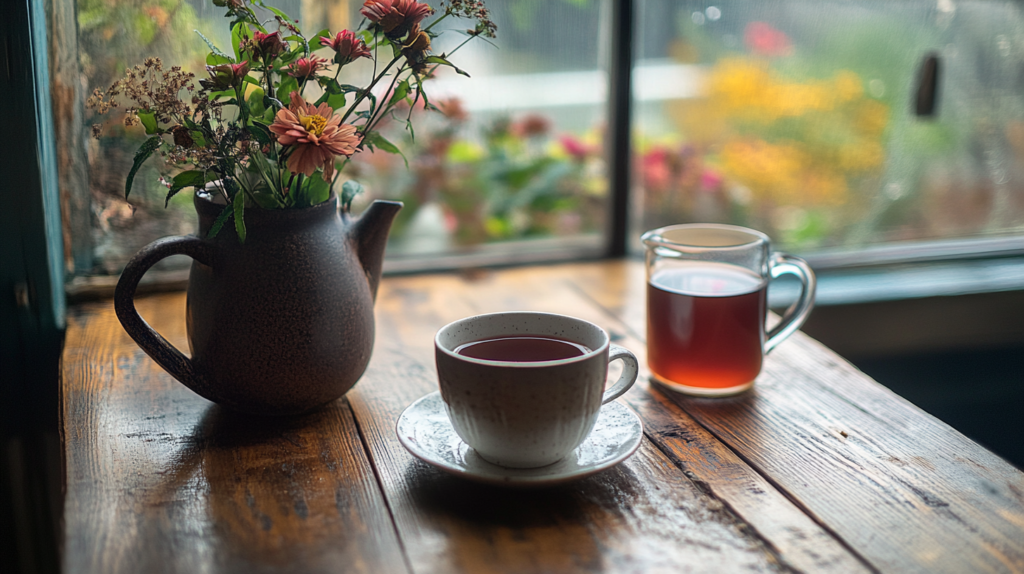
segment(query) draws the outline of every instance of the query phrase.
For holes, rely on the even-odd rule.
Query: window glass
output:
[[[388,248],[389,259],[424,261],[423,256],[475,252],[497,243],[519,253],[557,248],[599,246],[608,189],[600,139],[606,115],[606,76],[600,35],[607,10],[604,0],[560,0],[549,3],[526,1],[488,3],[499,34],[493,44],[476,40],[459,49],[450,59],[472,76],[468,78],[442,70],[432,82],[429,98],[443,113],[412,109],[415,139],[400,117],[382,130],[404,153],[367,152],[357,154],[342,176],[361,181],[366,191],[353,206],[357,213],[372,199],[398,199],[406,205],[395,224]],[[208,46],[204,38],[230,52],[224,11],[209,0],[78,0],[79,47],[84,86],[103,89],[148,55],[162,58],[165,66],[180,65],[202,77]],[[117,113],[98,118],[87,110],[85,124],[106,123],[106,137],[88,142],[91,236],[71,238],[92,251],[92,265],[78,270],[79,274],[116,274],[140,247],[161,236],[196,232],[190,192],[176,195],[165,209],[166,190],[159,178],[169,172],[148,161],[137,175],[129,202],[124,199],[124,181],[144,134],[143,128],[117,126]],[[297,18],[306,33],[327,27],[334,31],[361,25],[360,0],[266,0]],[[364,86],[372,69],[364,62],[344,68],[341,82]],[[450,53],[466,35],[446,33],[433,46],[435,53]],[[182,257],[165,260],[163,269],[187,266],[190,260]]]
[[[1016,2],[900,1],[789,1],[781,2],[640,0],[637,4],[636,66],[633,73],[634,161],[638,232],[667,224],[700,221],[729,222],[765,230],[786,249],[805,251],[851,248],[891,242],[987,236],[1024,232],[1024,77],[1020,73],[1024,50],[1024,15]]]

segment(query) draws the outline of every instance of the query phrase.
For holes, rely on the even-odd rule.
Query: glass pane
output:
[[[637,232],[667,224],[698,221],[730,222],[762,229],[786,249],[803,251],[858,247],[888,242],[986,236],[1024,232],[1024,77],[1020,73],[1024,59],[1024,13],[1016,2],[898,1],[774,1],[770,2],[641,0],[638,4],[637,66],[634,71],[635,185],[640,189]],[[930,61],[938,64],[933,113],[926,70]]]
[[[607,185],[601,136],[606,114],[606,76],[599,30],[604,30],[602,0],[546,3],[524,1],[487,3],[499,30],[494,45],[475,41],[456,51],[451,58],[473,77],[467,78],[442,68],[428,85],[430,100],[442,113],[413,109],[414,133],[405,128],[403,115],[391,123],[384,133],[404,151],[404,157],[379,151],[357,154],[350,173],[368,189],[356,208],[372,199],[397,199],[406,203],[393,228],[387,256],[391,259],[421,260],[424,254],[473,253],[485,244],[508,243],[484,248],[482,252],[517,253],[575,247],[600,248],[606,208]],[[450,53],[466,38],[459,34],[446,33],[433,46],[435,53]],[[354,84],[362,71],[353,66],[345,69]]]
[[[418,108],[411,112],[416,135],[405,128],[408,107],[382,130],[404,155],[367,151],[357,154],[346,167],[339,185],[348,177],[360,181],[367,191],[355,201],[356,214],[372,199],[398,199],[406,204],[393,229],[388,256],[423,263],[425,256],[479,251],[482,245],[512,243],[513,247],[487,250],[517,254],[556,249],[599,249],[604,222],[607,187],[601,138],[605,115],[606,76],[600,36],[607,10],[604,0],[583,0],[546,5],[529,1],[489,3],[499,34],[494,44],[472,41],[450,57],[471,79],[442,68],[428,84],[430,101],[443,113]],[[195,30],[226,51],[231,51],[223,9],[206,0],[78,0],[80,62],[88,91],[106,88],[129,68],[149,56],[161,57],[165,66],[180,65],[202,77],[209,46]],[[92,245],[94,265],[79,274],[116,274],[139,248],[158,237],[196,232],[190,193],[180,193],[163,206],[167,191],[159,177],[175,173],[150,160],[138,171],[129,202],[124,199],[124,183],[136,150],[145,138],[143,127],[119,127],[119,113],[99,117],[87,109],[86,124],[105,123],[105,137],[88,141],[92,236],[72,239]],[[271,4],[298,17],[304,31],[351,28],[362,24],[361,0],[267,0]],[[373,67],[367,60],[345,67],[339,82],[365,86]],[[434,54],[451,53],[466,36],[458,32],[443,34],[433,45]],[[190,261],[184,258],[162,262],[162,269],[184,268]],[[463,31],[467,21],[450,23]]]

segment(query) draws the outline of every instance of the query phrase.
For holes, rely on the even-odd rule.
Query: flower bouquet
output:
[[[433,9],[414,0],[365,0],[361,10],[366,22],[358,29],[304,36],[295,20],[258,0],[212,0],[227,9],[232,38],[231,54],[208,42],[207,75],[194,86],[192,74],[174,66],[168,70],[154,57],[131,69],[105,92],[96,92],[88,104],[104,112],[125,102],[125,124],[143,126],[149,135],[136,154],[124,188],[127,196],[140,165],[158,152],[179,172],[164,178],[168,199],[187,187],[198,191],[192,198],[199,217],[199,235],[161,238],[141,249],[126,265],[115,291],[114,308],[127,333],[165,370],[196,393],[228,408],[249,413],[287,415],[310,411],[338,398],[356,383],[368,364],[374,341],[373,309],[388,231],[402,203],[376,201],[356,220],[345,216],[360,185],[345,181],[339,194],[333,189],[347,160],[362,148],[401,152],[374,128],[385,118],[401,120],[400,111],[417,107],[433,108],[423,84],[439,67],[455,68],[446,54],[431,53],[435,25],[447,17],[466,17],[476,20],[465,41],[495,33],[482,2],[450,0],[428,25]],[[186,309],[191,356],[186,356],[149,327],[137,312],[133,297],[144,272],[160,260],[176,253],[192,257]],[[372,74],[363,88],[339,83],[339,70],[360,59],[372,60]]]
[[[239,240],[245,241],[245,208],[276,209],[315,206],[337,193],[344,211],[362,188],[356,181],[345,181],[338,193],[335,188],[344,165],[353,154],[364,149],[400,154],[400,149],[374,129],[385,118],[399,119],[412,133],[412,117],[397,118],[398,111],[421,107],[436,110],[428,97],[424,82],[441,66],[467,76],[448,57],[475,37],[494,38],[496,28],[483,1],[451,0],[441,3],[439,11],[414,0],[366,0],[359,12],[366,18],[359,29],[303,35],[296,20],[259,0],[211,0],[225,9],[231,32],[231,51],[224,51],[200,33],[211,49],[206,59],[206,76],[195,83],[195,75],[175,65],[167,71],[159,58],[147,58],[104,91],[96,89],[86,105],[102,114],[113,108],[123,108],[125,126],[142,125],[149,136],[139,148],[124,185],[127,198],[140,165],[158,152],[177,173],[162,178],[168,200],[183,189],[193,188],[219,196],[225,207],[210,232],[216,235],[231,218]],[[464,18],[473,21],[464,41],[449,53],[434,54],[431,48],[437,24],[448,18]],[[362,86],[338,83],[340,70],[361,58],[373,61],[369,82]],[[101,136],[101,126],[93,126],[94,136]]]

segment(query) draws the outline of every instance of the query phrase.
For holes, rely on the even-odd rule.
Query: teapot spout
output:
[[[353,241],[356,253],[366,275],[372,295],[375,301],[381,275],[384,252],[389,231],[393,221],[398,212],[403,206],[402,202],[395,201],[375,200],[363,213],[359,218],[349,225],[348,230],[349,239]]]

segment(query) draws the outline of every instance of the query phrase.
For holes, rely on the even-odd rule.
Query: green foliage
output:
[[[127,175],[125,187],[125,199],[129,196],[135,176],[144,162],[158,149],[162,142],[160,136],[153,136],[145,141],[135,154],[132,167]]]
[[[365,190],[361,184],[353,180],[348,180],[343,185],[340,200],[343,209],[347,210],[349,209],[354,198]]]

